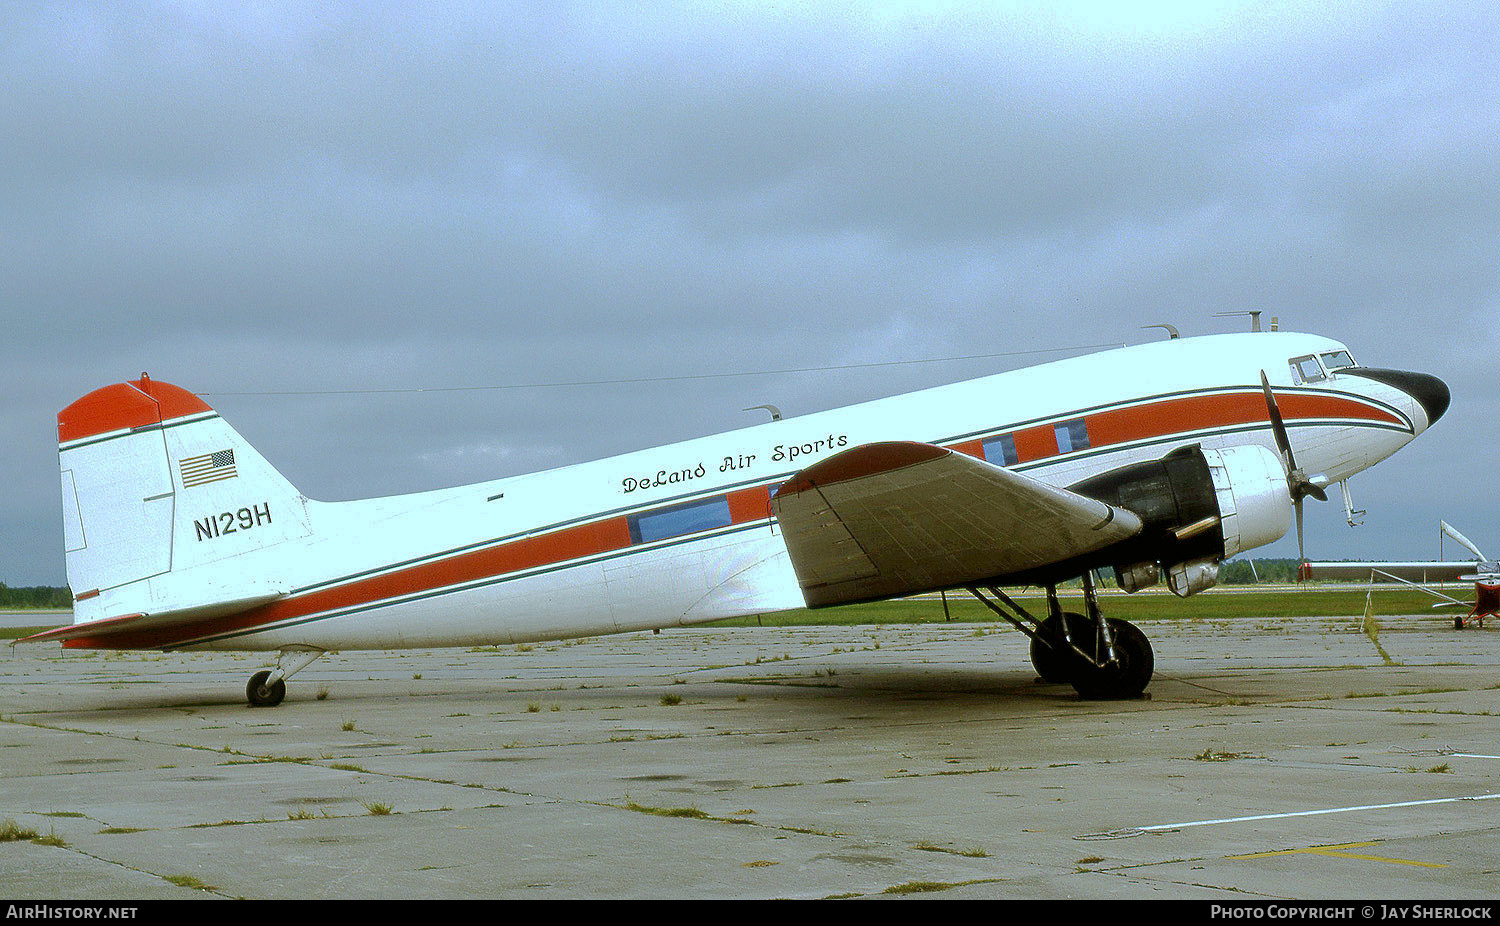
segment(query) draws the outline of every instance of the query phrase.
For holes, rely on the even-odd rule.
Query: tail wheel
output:
[[[285,679],[278,679],[274,684],[266,685],[271,673],[268,669],[253,674],[247,685],[246,695],[250,705],[254,707],[273,707],[281,703],[285,695]]]
[[[1108,623],[1113,639],[1117,660],[1103,665],[1091,664],[1075,659],[1075,675],[1069,680],[1082,698],[1093,700],[1107,700],[1135,698],[1141,695],[1151,680],[1154,670],[1154,654],[1146,635],[1131,623],[1118,619],[1109,619]],[[1075,635],[1075,642],[1084,652],[1097,656],[1099,644],[1098,634],[1088,634],[1080,641]]]

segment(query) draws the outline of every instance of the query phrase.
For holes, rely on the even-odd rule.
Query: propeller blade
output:
[[[1299,563],[1306,563],[1307,559],[1305,554],[1304,535],[1303,498],[1297,497],[1294,502],[1294,506],[1299,557]]]
[[[1474,544],[1463,535],[1445,521],[1440,521],[1441,530],[1463,546],[1470,550],[1479,560],[1484,561],[1487,559]]]
[[[1294,501],[1299,503],[1304,496],[1311,496],[1320,501],[1328,501],[1324,486],[1328,480],[1319,473],[1312,479],[1297,466],[1287,431],[1265,371],[1261,370],[1260,374],[1270,422],[1278,447],[1286,464],[1289,491]]]
[[[1286,458],[1289,470],[1296,470],[1295,462],[1284,422],[1270,386],[1266,373],[1263,369],[1260,374],[1269,417],[1278,447],[1282,455]]]

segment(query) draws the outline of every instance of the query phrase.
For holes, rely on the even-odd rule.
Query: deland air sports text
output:
[[[627,476],[621,480],[622,492],[627,494],[644,489],[680,484],[705,477],[711,466],[700,460],[689,466]],[[850,445],[848,434],[830,434],[823,438],[799,444],[775,444],[764,457],[770,463],[790,463],[807,456],[844,448]],[[723,457],[713,469],[721,474],[750,468],[763,456],[755,453],[737,453]]]

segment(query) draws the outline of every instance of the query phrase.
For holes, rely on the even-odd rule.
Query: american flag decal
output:
[[[179,464],[182,484],[186,488],[230,478],[237,476],[233,449],[227,449],[208,454],[182,459]]]

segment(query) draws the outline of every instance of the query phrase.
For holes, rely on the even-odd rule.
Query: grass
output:
[[[0,640],[7,639],[17,639],[57,627],[69,622],[69,614],[61,613],[58,622],[48,625],[28,627],[14,627],[0,628]]]
[[[39,845],[59,847],[66,847],[68,843],[52,831],[45,835],[40,835],[36,830],[17,824],[15,820],[7,818],[0,825],[0,843],[19,841],[29,841]]]
[[[625,809],[640,813],[664,817],[698,819],[711,819],[710,815],[700,809],[691,807],[678,807],[674,808],[652,807],[640,805],[632,801],[626,801]]]
[[[882,891],[883,894],[898,895],[939,892],[966,885],[985,883],[985,880],[979,880],[960,882],[940,882],[916,880],[889,887]]]
[[[1217,752],[1210,748],[1192,757],[1195,761],[1216,762],[1223,762],[1232,761],[1247,757],[1246,754],[1219,751]]]
[[[913,846],[914,850],[938,853],[944,853],[973,858],[989,858],[987,851],[977,847],[964,850],[942,847],[927,843],[920,843]]]
[[[656,807],[641,805],[627,798],[626,802],[622,805],[624,809],[635,812],[650,815],[671,818],[703,820],[727,824],[752,824],[751,820],[742,818],[714,816],[696,807]]]
[[[1219,587],[1182,600],[1167,593],[1101,593],[1100,605],[1106,615],[1131,620],[1184,620],[1247,617],[1358,617],[1364,614],[1367,592],[1363,589],[1322,589],[1314,587],[1294,590],[1232,591]],[[806,626],[876,624],[940,624],[945,622],[943,602],[935,598],[894,600],[813,610],[798,610],[718,622],[708,626]],[[1373,599],[1374,615],[1431,614],[1431,596],[1408,590],[1378,590]],[[1000,618],[965,593],[948,594],[948,612],[952,623],[993,623]],[[1046,614],[1045,595],[1030,591],[1011,596],[1034,614]],[[1064,610],[1082,610],[1082,594],[1060,590]]]

